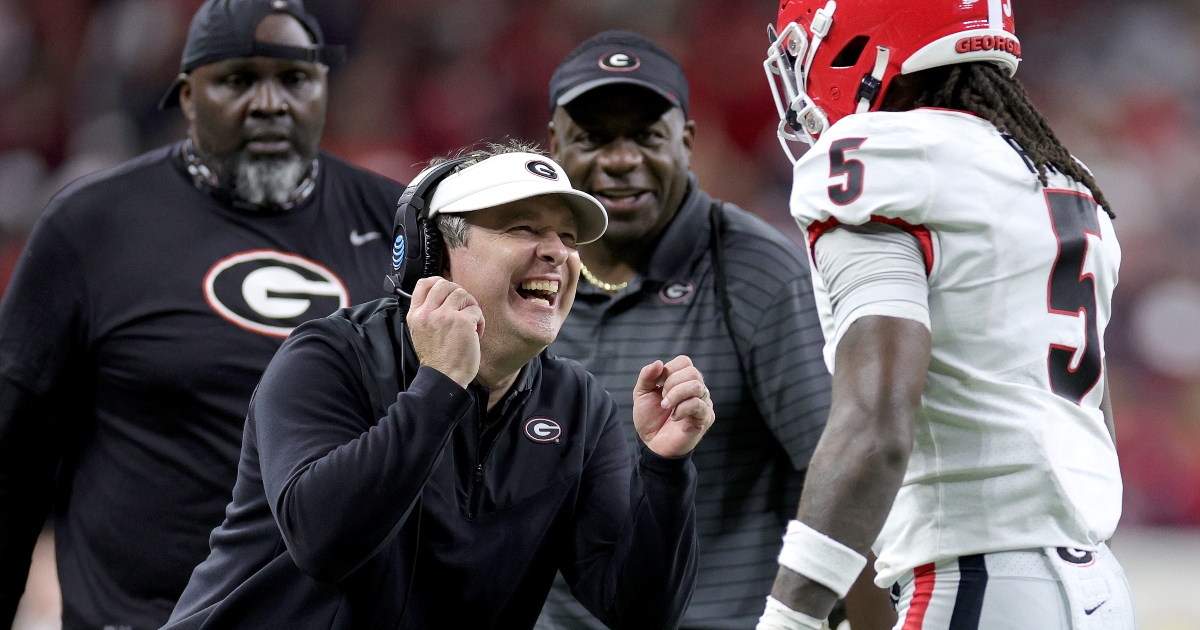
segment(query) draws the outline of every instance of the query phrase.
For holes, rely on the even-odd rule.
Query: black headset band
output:
[[[434,265],[427,258],[434,255],[441,257],[440,248],[430,248],[428,242],[436,228],[424,225],[428,218],[429,198],[439,183],[454,172],[457,167],[471,159],[471,157],[459,157],[447,161],[434,167],[422,178],[408,186],[398,201],[393,228],[393,272],[386,277],[385,290],[403,296],[409,296],[417,280],[425,276]]]
[[[403,222],[400,213],[407,205],[420,212],[419,219],[426,219],[427,199],[439,183],[451,174],[455,168],[471,159],[470,157],[461,157],[449,160],[435,167],[424,177],[408,186],[398,201],[396,223],[395,227],[399,227]]]

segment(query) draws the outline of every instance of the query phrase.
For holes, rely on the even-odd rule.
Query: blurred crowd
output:
[[[1200,3],[1158,0],[1013,0],[1026,59],[1019,74],[1068,147],[1092,168],[1115,209],[1125,259],[1106,346],[1126,489],[1125,525],[1200,525],[1200,211]],[[549,113],[546,84],[557,62],[580,41],[604,28],[632,28],[656,39],[683,62],[692,83],[692,114],[699,125],[693,166],[707,191],[738,204],[799,238],[786,210],[791,170],[775,139],[776,116],[761,67],[768,41],[765,27],[778,6],[771,0],[307,0],[331,43],[347,44],[351,57],[332,77],[330,112],[323,143],[327,150],[404,182],[429,158],[481,140],[512,137],[545,143]],[[177,110],[158,112],[156,104],[176,73],[188,21],[202,0],[0,0],[0,292],[4,288],[28,232],[50,195],[69,181],[183,136],[183,119]]]

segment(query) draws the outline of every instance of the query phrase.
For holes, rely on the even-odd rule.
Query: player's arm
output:
[[[730,278],[730,299],[735,301],[734,311],[749,317],[733,317],[733,325],[752,342],[741,358],[748,367],[746,377],[764,421],[797,468],[802,471],[807,468],[812,440],[819,435],[828,417],[830,376],[823,357],[824,340],[814,300],[810,270],[800,252],[778,248],[773,242],[755,242],[755,257],[770,257],[775,274],[742,284],[736,276]],[[868,555],[868,564],[845,598],[847,616],[856,630],[889,630],[895,623],[896,613],[888,593],[873,583],[875,572]],[[762,303],[754,299],[742,299],[743,294],[757,297],[763,293],[778,296],[774,301]],[[736,255],[731,238],[728,257]]]
[[[911,450],[914,413],[924,388],[931,344],[929,332],[919,321],[871,315],[852,324],[838,346],[830,418],[812,461],[797,517],[800,522],[864,556],[881,530],[902,481]],[[771,595],[793,610],[824,620],[839,596],[825,585],[781,566]]]
[[[780,559],[782,565],[759,628],[818,628],[839,596],[845,596],[865,568],[869,548],[881,530],[902,481],[911,450],[915,412],[924,388],[931,350],[926,252],[911,235],[885,224],[839,227],[820,237],[814,247],[814,261],[828,291],[833,317],[835,360],[830,417],[810,465],[797,520],[790,524]]]

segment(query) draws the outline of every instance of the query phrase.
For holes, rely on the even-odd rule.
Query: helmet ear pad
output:
[[[443,273],[443,264],[444,240],[441,233],[436,224],[436,219],[425,219],[419,221],[421,231],[424,244],[424,254],[422,260],[422,277],[439,276]]]

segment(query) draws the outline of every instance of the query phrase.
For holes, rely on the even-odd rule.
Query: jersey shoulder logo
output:
[[[605,54],[599,59],[599,67],[604,70],[615,72],[626,72],[635,70],[639,68],[641,64],[640,60],[634,53],[623,51],[618,51]]]
[[[220,317],[246,330],[271,337],[286,337],[298,324],[323,316],[350,305],[349,293],[341,279],[326,267],[300,256],[269,250],[253,250],[232,255],[217,262],[207,273],[204,280],[204,294],[209,305]]]
[[[559,442],[562,434],[562,427],[556,422],[546,418],[535,418],[528,419],[524,425],[524,433],[529,440],[538,443],[542,443]]]

